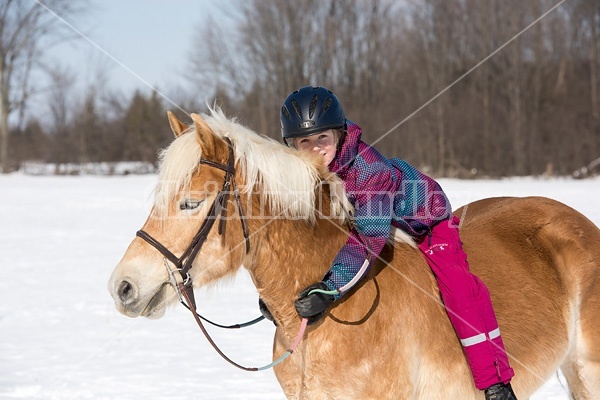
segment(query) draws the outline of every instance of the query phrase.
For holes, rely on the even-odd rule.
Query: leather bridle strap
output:
[[[233,146],[229,138],[225,137],[224,139],[228,145],[229,152],[227,165],[222,164],[206,159],[200,159],[200,163],[208,165],[222,170],[226,173],[222,190],[223,198],[220,203],[221,205],[221,219],[218,228],[218,233],[223,235],[228,200],[230,192],[233,188],[233,193],[238,211],[246,244],[246,253],[248,253],[250,249],[249,236],[249,229],[241,205],[241,198],[235,180],[235,160],[233,152]]]
[[[165,257],[174,264],[176,268],[180,268],[180,259],[176,256],[169,250],[163,245],[143,230],[139,230],[136,232],[136,236],[141,238],[156,249]]]
[[[239,364],[235,362],[222,352],[218,346],[213,340],[210,335],[207,331],[202,322],[199,316],[196,312],[192,312],[192,314],[202,332],[207,340],[217,353],[225,360],[236,367],[243,370],[248,371],[258,371],[258,368],[254,367],[246,367]],[[190,293],[194,294],[192,290],[186,290],[186,289],[183,283],[179,283],[179,288],[184,297],[188,303],[194,301],[193,297],[190,297]]]

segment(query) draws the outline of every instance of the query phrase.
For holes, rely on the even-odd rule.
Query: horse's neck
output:
[[[254,226],[252,232],[260,231],[255,242],[252,260],[247,267],[262,298],[283,329],[285,335],[292,338],[296,333],[300,321],[294,307],[294,301],[298,293],[307,286],[321,280],[324,274],[328,271],[335,256],[345,242],[347,235],[344,231],[336,222],[327,220],[318,220],[315,227],[304,221],[280,219],[263,221],[262,227]]]

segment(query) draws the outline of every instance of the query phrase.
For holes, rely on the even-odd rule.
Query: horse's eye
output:
[[[182,199],[179,206],[181,211],[182,210],[193,210],[198,208],[204,201],[204,200],[183,199]]]

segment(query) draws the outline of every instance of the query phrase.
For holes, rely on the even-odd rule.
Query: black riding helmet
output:
[[[307,136],[330,129],[339,129],[344,130],[346,121],[343,109],[337,97],[329,90],[323,87],[318,87],[306,86],[289,94],[282,106],[280,116],[283,141],[289,146],[288,139]]]

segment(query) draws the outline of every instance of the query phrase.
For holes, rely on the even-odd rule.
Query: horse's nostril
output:
[[[133,294],[133,287],[130,283],[126,281],[122,281],[119,285],[118,290],[117,292],[120,300],[124,303],[126,303],[132,298]]]

